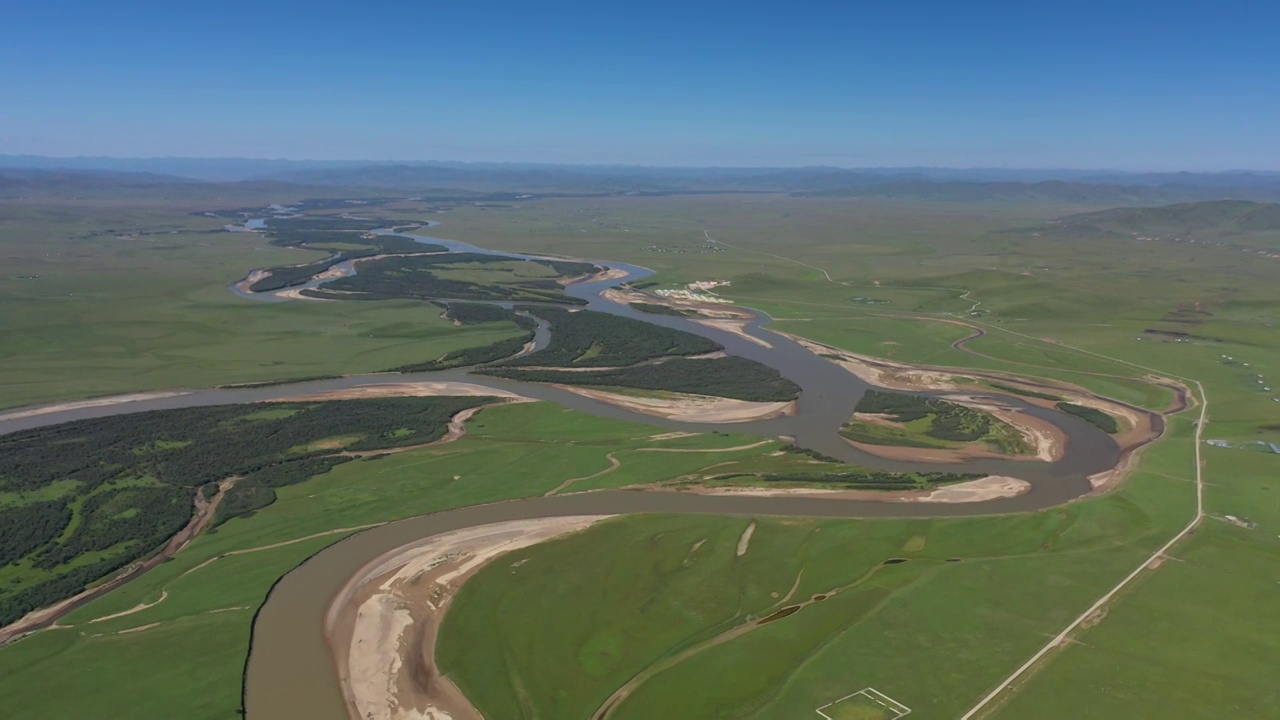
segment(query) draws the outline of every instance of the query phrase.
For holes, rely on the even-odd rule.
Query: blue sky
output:
[[[673,165],[1059,167],[1155,170],[1280,169],[1280,3],[1256,1],[993,2],[950,0],[810,2],[445,2],[334,4],[319,2],[65,2],[8,0],[0,5],[0,153],[12,154],[512,161]]]

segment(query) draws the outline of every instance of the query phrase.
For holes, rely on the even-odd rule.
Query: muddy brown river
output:
[[[962,504],[928,503],[890,503],[786,497],[740,497],[628,491],[612,491],[521,500],[455,510],[399,521],[359,533],[327,548],[281,578],[256,616],[244,685],[246,715],[255,720],[294,718],[345,720],[347,713],[323,630],[327,605],[351,576],[369,560],[399,546],[430,535],[489,523],[554,516],[653,513],[860,518],[953,516],[1026,512],[1065,503],[1092,490],[1087,476],[1116,466],[1122,452],[1111,437],[1079,418],[1032,405],[1019,398],[993,393],[989,395],[1060,427],[1068,438],[1063,456],[1056,462],[988,459],[949,464],[894,461],[873,456],[845,443],[837,433],[868,386],[862,380],[790,339],[761,327],[763,312],[747,324],[746,333],[768,342],[768,348],[728,332],[696,324],[682,317],[644,314],[600,296],[604,290],[653,274],[645,268],[618,262],[593,261],[602,266],[627,271],[625,276],[601,282],[583,282],[568,286],[566,292],[587,301],[590,309],[686,331],[719,342],[729,354],[740,355],[771,366],[802,388],[794,416],[719,425],[714,428],[769,437],[792,436],[798,445],[862,466],[897,471],[954,471],[1014,476],[1029,481],[1031,490],[1017,497]],[[509,391],[593,414],[684,431],[707,432],[707,425],[672,421],[632,412],[550,386],[504,380],[455,370],[429,373],[364,375],[264,387],[199,389],[166,396],[13,417],[0,414],[0,434],[82,419],[169,408],[261,402],[383,382],[441,381],[454,380]],[[434,238],[410,236],[460,252],[477,252],[520,257],[534,257],[486,250],[464,243]],[[537,336],[540,346],[549,341],[544,328]]]

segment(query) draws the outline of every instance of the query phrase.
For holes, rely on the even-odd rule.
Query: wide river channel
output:
[[[580,282],[566,287],[568,294],[587,301],[589,309],[686,331],[719,342],[729,354],[743,356],[775,368],[802,388],[794,415],[765,420],[712,425],[672,421],[636,413],[550,386],[497,379],[457,370],[416,374],[371,374],[263,387],[198,389],[128,402],[24,414],[23,409],[0,415],[0,434],[82,419],[162,409],[269,401],[371,384],[423,381],[462,381],[553,402],[591,414],[691,432],[721,429],[770,437],[791,436],[797,445],[864,466],[895,471],[957,471],[1019,477],[1031,483],[1031,490],[1016,497],[972,503],[897,503],[786,497],[740,497],[636,491],[610,491],[512,501],[444,512],[403,520],[361,532],[322,551],[282,578],[256,616],[245,681],[245,706],[248,717],[259,720],[295,717],[313,720],[345,720],[347,713],[323,630],[326,607],[349,578],[371,559],[409,542],[438,533],[495,522],[565,515],[657,513],[860,518],[979,515],[1033,511],[1064,503],[1092,490],[1087,476],[1114,467],[1120,458],[1120,449],[1108,435],[1079,418],[1032,405],[1014,396],[990,395],[1060,427],[1068,437],[1064,455],[1057,461],[984,459],[952,464],[893,461],[870,455],[844,442],[837,433],[868,386],[853,374],[786,337],[761,327],[762,312],[746,325],[746,333],[767,343],[766,347],[732,333],[694,323],[683,317],[640,313],[625,305],[602,297],[602,291],[652,275],[650,270],[621,262],[591,260],[598,265],[627,272],[623,276],[600,282]],[[532,259],[538,257],[488,250],[460,242],[412,235],[418,241],[446,246],[451,252],[474,252]],[[545,331],[539,333],[539,345],[548,342]],[[343,271],[356,272],[349,263]]]

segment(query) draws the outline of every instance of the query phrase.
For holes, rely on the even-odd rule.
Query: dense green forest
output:
[[[270,233],[274,245],[327,251],[333,253],[330,257],[312,263],[268,268],[269,275],[249,286],[252,292],[268,292],[307,283],[314,276],[343,261],[389,253],[412,254],[425,254],[444,253],[448,249],[438,245],[419,243],[409,239],[387,235],[381,235],[367,238],[354,233],[327,231],[291,231]],[[354,244],[366,246],[354,249],[341,246]]]
[[[1094,408],[1066,402],[1059,402],[1056,406],[1059,410],[1079,417],[1094,425],[1108,434],[1114,434],[1119,432],[1119,426],[1115,418],[1104,412]]]
[[[1012,386],[996,382],[987,383],[994,389],[1019,395],[1041,399],[1055,401],[1061,400],[1060,396],[1050,394]]]
[[[480,369],[477,373],[517,380],[587,386],[607,386],[699,394],[755,401],[784,401],[796,399],[800,391],[799,386],[782,376],[774,369],[752,360],[736,356],[709,359],[675,358],[661,362],[617,369],[581,372],[500,367],[491,366]]]
[[[304,291],[310,296],[331,299],[449,299],[508,302],[541,302],[582,305],[587,301],[566,295],[559,280],[581,276],[595,271],[596,267],[589,263],[549,260],[526,260],[505,256],[476,253],[449,253],[385,258],[362,262],[359,274],[327,283],[321,288]]]
[[[936,472],[918,473],[899,473],[866,469],[868,470],[841,470],[783,473],[768,473],[759,475],[731,474],[717,477],[718,480],[746,477],[754,477],[767,482],[788,482],[823,483],[847,486],[851,489],[899,490],[924,489],[976,479],[983,476],[975,474]]]
[[[327,251],[331,253],[330,257],[311,263],[269,268],[270,275],[254,283],[249,289],[253,292],[268,292],[304,284],[312,277],[343,261],[381,254],[395,253],[406,254],[447,252],[446,248],[439,245],[420,243],[408,238],[391,235],[367,235],[368,231],[404,222],[378,218],[364,218],[333,216],[296,216],[292,217],[272,217],[265,221],[265,234],[275,246]]]
[[[644,361],[663,357],[697,355],[723,350],[723,345],[694,334],[664,327],[637,320],[589,310],[569,310],[561,308],[529,306],[518,308],[546,320],[550,325],[552,339],[548,347],[503,365],[566,367],[605,367],[631,365]]]
[[[0,508],[0,566],[12,564],[57,537],[71,521],[72,513],[65,501],[52,500],[35,502],[16,507]]]
[[[532,317],[500,306],[477,303],[437,303],[445,309],[445,317],[463,325],[476,325],[507,321],[515,324],[525,332],[521,335],[482,346],[465,348],[453,351],[435,359],[392,368],[391,372],[407,373],[432,371],[490,363],[510,357],[522,350],[526,344],[534,339],[537,322]]]
[[[209,497],[210,484],[235,475],[242,478],[219,507],[216,522],[264,507],[274,499],[274,489],[303,481],[352,458],[333,455],[339,450],[374,450],[431,442],[446,433],[449,419],[459,411],[494,401],[484,397],[369,399],[308,403],[267,403],[165,410],[74,422],[0,436],[0,626],[30,611],[77,593],[82,587],[152,552],[190,520],[196,491]]]

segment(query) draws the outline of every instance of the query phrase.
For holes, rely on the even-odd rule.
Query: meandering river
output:
[[[348,717],[322,630],[327,605],[348,578],[370,559],[421,537],[482,524],[550,516],[645,513],[697,513],[727,515],[833,517],[948,516],[1024,512],[1064,503],[1092,490],[1087,476],[1116,466],[1122,452],[1112,438],[1079,418],[1032,405],[1019,398],[994,393],[990,396],[1061,427],[1068,440],[1059,462],[988,459],[949,464],[890,461],[863,452],[843,441],[837,433],[868,386],[844,368],[818,356],[791,339],[760,326],[766,315],[756,311],[744,331],[767,345],[675,316],[645,314],[601,296],[602,291],[652,275],[650,270],[623,262],[590,260],[601,266],[626,272],[610,280],[571,284],[565,291],[588,302],[587,308],[690,332],[721,343],[728,352],[770,365],[803,389],[793,416],[713,426],[768,437],[791,436],[798,445],[856,464],[893,471],[956,471],[1015,476],[1031,482],[1031,491],[1016,497],[962,504],[869,502],[788,497],[732,497],[689,494],[614,491],[521,500],[455,510],[399,521],[359,533],[324,550],[282,578],[273,589],[254,622],[252,651],[246,670],[245,699],[248,717],[258,720],[292,717],[343,720]],[[465,369],[430,373],[363,375],[263,387],[202,389],[120,403],[0,415],[0,434],[75,420],[159,409],[258,402],[307,395],[382,382],[461,381],[555,402],[579,411],[679,430],[705,433],[709,426],[668,420],[638,414],[555,387],[469,374]],[[534,256],[488,250],[460,242],[422,236],[409,236],[456,251],[542,259]],[[354,274],[354,264],[346,263],[341,270]]]

